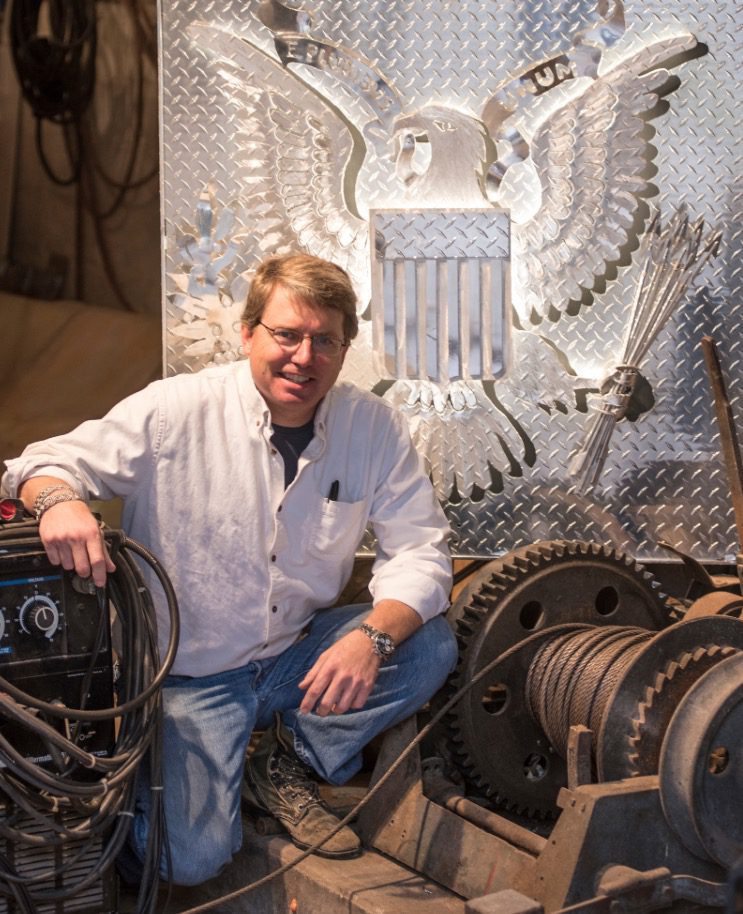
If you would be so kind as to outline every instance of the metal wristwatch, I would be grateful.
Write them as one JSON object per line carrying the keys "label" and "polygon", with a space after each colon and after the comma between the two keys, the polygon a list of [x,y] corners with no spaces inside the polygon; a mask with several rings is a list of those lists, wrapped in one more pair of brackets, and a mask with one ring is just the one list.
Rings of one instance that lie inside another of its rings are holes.
{"label": "metal wristwatch", "polygon": [[372,642],[374,652],[383,660],[389,658],[394,652],[396,648],[395,642],[390,635],[377,629],[366,623],[363,623],[357,627],[368,636]]}

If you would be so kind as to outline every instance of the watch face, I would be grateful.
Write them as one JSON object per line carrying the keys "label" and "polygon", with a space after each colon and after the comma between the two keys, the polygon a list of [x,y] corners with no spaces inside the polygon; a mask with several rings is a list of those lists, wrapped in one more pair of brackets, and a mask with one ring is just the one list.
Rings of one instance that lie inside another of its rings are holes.
{"label": "watch face", "polygon": [[376,645],[380,654],[385,657],[390,656],[394,651],[394,644],[390,636],[385,634],[379,634],[376,639]]}
{"label": "watch face", "polygon": [[358,627],[368,635],[372,642],[376,654],[383,658],[387,658],[395,651],[395,643],[389,634],[377,630],[365,623]]}

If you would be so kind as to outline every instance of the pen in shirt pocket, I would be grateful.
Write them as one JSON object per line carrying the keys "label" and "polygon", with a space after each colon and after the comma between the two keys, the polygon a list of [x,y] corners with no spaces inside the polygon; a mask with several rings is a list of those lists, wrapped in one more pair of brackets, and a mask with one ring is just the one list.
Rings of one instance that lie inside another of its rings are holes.
{"label": "pen in shirt pocket", "polygon": [[339,492],[339,480],[334,480],[331,484],[327,498],[327,502],[333,502],[337,501]]}

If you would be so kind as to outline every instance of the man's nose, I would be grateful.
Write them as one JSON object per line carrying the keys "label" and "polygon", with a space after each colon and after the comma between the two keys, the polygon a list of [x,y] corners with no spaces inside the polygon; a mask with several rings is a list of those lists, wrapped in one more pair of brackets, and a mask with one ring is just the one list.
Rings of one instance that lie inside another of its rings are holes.
{"label": "man's nose", "polygon": [[299,364],[307,364],[312,361],[314,354],[312,346],[312,341],[309,336],[305,336],[293,354],[293,361]]}

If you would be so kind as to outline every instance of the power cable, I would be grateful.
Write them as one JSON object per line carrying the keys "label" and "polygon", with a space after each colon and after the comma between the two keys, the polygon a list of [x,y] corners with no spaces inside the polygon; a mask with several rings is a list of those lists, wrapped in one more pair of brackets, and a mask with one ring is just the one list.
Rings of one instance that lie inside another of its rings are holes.
{"label": "power cable", "polygon": [[[32,875],[18,873],[9,862],[0,858],[0,893],[12,898],[22,912],[35,912],[35,905],[60,905],[101,879],[114,862],[127,839],[134,815],[136,774],[141,764],[149,764],[152,794],[148,843],[137,907],[138,914],[151,914],[155,911],[161,857],[168,858],[162,799],[162,732],[160,690],[174,660],[179,636],[178,608],[173,588],[161,564],[146,548],[121,532],[102,528],[109,551],[115,559],[116,571],[109,575],[106,588],[97,588],[98,623],[88,666],[81,679],[79,707],[41,700],[0,675],[0,717],[24,728],[45,746],[51,762],[41,764],[25,756],[0,732],[0,789],[11,809],[18,809],[21,815],[5,815],[0,822],[0,836],[16,848],[49,849],[51,859],[45,873],[35,867]],[[118,684],[118,701],[109,708],[90,708],[86,698],[101,649],[108,643],[109,606],[115,610],[121,627],[121,662],[123,674]],[[23,521],[0,528],[0,555],[15,560],[32,546],[42,550],[37,522]],[[169,619],[168,643],[161,661],[154,606],[138,562],[149,567],[166,597]],[[89,752],[81,743],[81,723],[116,721],[116,732],[108,755]],[[80,877],[68,878],[75,861],[81,862],[93,849],[95,860]],[[64,862],[55,849],[66,847]],[[63,733],[52,721],[64,722]],[[97,841],[106,843],[98,854]]]}
{"label": "power cable", "polygon": [[[128,58],[135,61],[133,109],[123,113],[118,111],[109,119],[117,131],[125,128],[132,138],[130,143],[116,143],[108,136],[108,148],[127,149],[120,178],[113,176],[103,164],[96,127],[95,100],[101,90],[100,68],[106,63],[106,43],[101,43],[96,0],[14,0],[11,10],[10,36],[13,59],[23,94],[36,120],[35,137],[37,153],[43,169],[52,182],[63,187],[77,185],[75,227],[76,298],[84,299],[82,259],[84,213],[90,213],[96,243],[107,279],[119,303],[127,310],[136,310],[125,294],[115,268],[107,236],[106,223],[120,210],[129,194],[150,182],[160,172],[157,161],[137,177],[135,173],[141,153],[145,119],[145,62],[156,69],[155,17],[147,14],[148,5],[154,9],[153,0],[125,0],[106,11],[110,17],[123,8],[130,24],[134,54],[128,49]],[[45,144],[44,121],[61,127],[69,167],[66,174],[60,174],[51,165]],[[115,60],[109,67],[110,84],[121,82],[121,69]],[[103,200],[104,194],[112,194],[109,200]]]}

